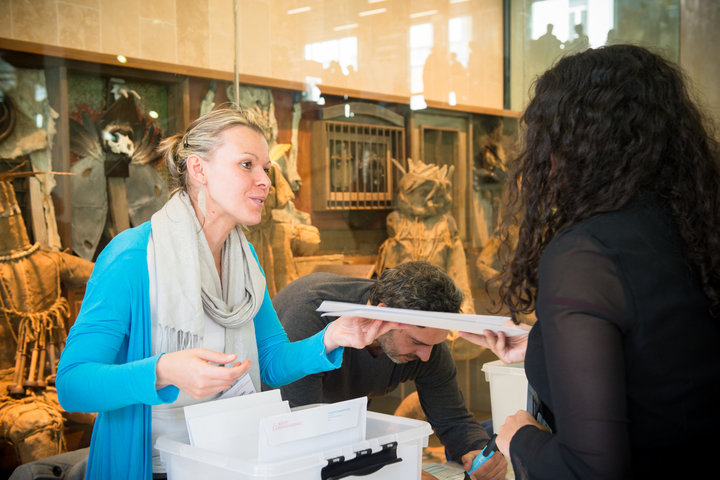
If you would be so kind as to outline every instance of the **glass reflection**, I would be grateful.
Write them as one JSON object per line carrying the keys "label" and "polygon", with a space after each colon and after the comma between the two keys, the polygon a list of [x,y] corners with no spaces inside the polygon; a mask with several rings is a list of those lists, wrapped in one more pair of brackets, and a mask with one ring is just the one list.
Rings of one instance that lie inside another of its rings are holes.
{"label": "glass reflection", "polygon": [[[451,105],[522,110],[531,81],[561,56],[610,43],[627,42],[641,44],[659,51],[672,60],[678,60],[679,0],[465,0],[404,0],[329,2],[318,0],[282,0],[267,3],[266,9],[250,8],[255,2],[246,0],[241,43],[241,73],[314,84],[322,92],[338,95],[360,91],[392,97],[397,101],[413,101],[414,106],[441,107]],[[505,92],[504,54],[509,58],[509,94]],[[509,35],[504,31],[509,24]]]}
{"label": "glass reflection", "polygon": [[625,43],[639,44],[656,51],[672,61],[678,62],[680,0],[512,0],[510,16],[514,18],[511,50],[512,62],[511,78],[513,95],[512,108],[521,110],[531,83],[560,57],[608,44]]}
{"label": "glass reflection", "polygon": [[[243,38],[242,72],[262,76],[262,61],[254,62],[248,55],[261,56],[268,47],[272,50],[270,77],[295,81],[319,88],[322,94],[352,94],[357,91],[393,96],[395,101],[412,101],[413,107],[463,105],[502,108],[502,38],[503,0],[356,0],[345,2],[325,2],[318,0],[283,0],[268,3],[268,19],[257,19],[253,22],[270,26],[270,44],[248,48],[253,39]],[[259,14],[259,10],[248,10],[246,19]]]}

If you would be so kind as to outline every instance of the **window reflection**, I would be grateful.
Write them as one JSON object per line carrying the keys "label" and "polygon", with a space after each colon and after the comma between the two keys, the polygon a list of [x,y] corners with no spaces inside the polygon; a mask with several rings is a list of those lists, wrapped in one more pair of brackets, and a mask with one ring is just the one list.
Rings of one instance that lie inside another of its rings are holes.
{"label": "window reflection", "polygon": [[[413,108],[421,108],[423,101],[432,106],[462,105],[523,110],[532,81],[561,56],[610,43],[627,42],[636,43],[659,50],[671,60],[677,61],[680,0],[475,0],[379,1],[357,0],[337,3],[337,8],[321,8],[322,2],[287,0],[267,9],[273,47],[272,65],[275,78],[296,79],[321,78],[317,83],[335,93],[343,93],[342,89],[397,95],[411,100]],[[241,59],[241,65],[252,70],[245,73],[262,74],[257,68],[268,60]],[[505,58],[510,64],[510,72],[503,71]],[[292,14],[306,5],[313,9]],[[258,45],[251,50],[260,57],[261,53]],[[503,44],[509,31],[510,45]]]}
{"label": "window reflection", "polygon": [[346,86],[348,78],[357,70],[358,42],[356,35],[342,38],[306,44],[304,50],[304,60],[317,62],[322,64],[322,75],[320,83],[325,83],[337,86]]}
{"label": "window reflection", "polygon": [[410,26],[409,32],[410,70],[410,88],[411,94],[416,94],[423,93],[425,89],[424,78],[423,72],[426,61],[430,54],[433,46],[433,35],[434,31],[432,23],[423,23]]}
{"label": "window reflection", "polygon": [[639,44],[656,51],[670,60],[678,62],[679,14],[680,0],[512,0],[510,18],[525,18],[525,21],[514,20],[511,44],[511,79],[513,96],[511,108],[522,109],[525,95],[534,79],[548,68],[560,57],[608,44],[621,43]]}
{"label": "window reflection", "polygon": [[[386,0],[382,1],[356,0],[337,2],[330,8],[318,0],[281,0],[269,3],[267,22],[260,22],[270,26],[272,78],[296,81],[301,79],[311,85],[319,78],[317,83],[324,94],[352,94],[353,89],[375,94],[396,96],[412,101],[412,108],[418,108],[427,100],[431,106],[468,105],[503,109],[503,0]],[[255,67],[263,61],[240,57],[241,73],[264,74]],[[339,37],[351,38],[355,41],[349,48],[352,58],[341,58],[347,51]],[[251,48],[253,55],[262,56],[262,44]],[[290,14],[307,5],[313,9]],[[257,15],[254,8],[249,14]]]}

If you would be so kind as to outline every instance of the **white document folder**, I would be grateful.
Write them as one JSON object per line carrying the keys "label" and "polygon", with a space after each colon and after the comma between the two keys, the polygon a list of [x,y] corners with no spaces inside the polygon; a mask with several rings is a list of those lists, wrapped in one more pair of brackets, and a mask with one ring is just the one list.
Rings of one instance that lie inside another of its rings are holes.
{"label": "white document folder", "polygon": [[258,440],[258,461],[263,462],[272,462],[319,451],[364,440],[366,433],[367,397],[361,397],[352,400],[317,406],[261,419]]}
{"label": "white document folder", "polygon": [[186,423],[190,442],[192,446],[240,458],[253,459],[257,458],[258,452],[258,434],[261,418],[285,413],[290,411],[288,401],[282,401],[279,389],[270,391],[234,397],[191,405],[184,408]]}
{"label": "white document folder", "polygon": [[485,329],[496,332],[501,331],[508,336],[527,335],[528,331],[517,327],[503,326],[511,317],[440,312],[383,307],[326,300],[322,302],[317,311],[324,312],[322,316],[353,316],[383,320],[426,327],[482,334]]}

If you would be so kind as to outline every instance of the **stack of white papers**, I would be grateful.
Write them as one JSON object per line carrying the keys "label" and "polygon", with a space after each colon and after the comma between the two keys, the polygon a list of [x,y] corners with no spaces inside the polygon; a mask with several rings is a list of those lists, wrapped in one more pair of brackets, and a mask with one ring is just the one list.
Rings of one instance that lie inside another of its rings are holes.
{"label": "stack of white papers", "polygon": [[287,401],[282,401],[279,389],[263,392],[212,401],[185,407],[184,409],[189,438],[192,446],[251,461],[270,462],[320,451],[340,445],[352,444],[365,439],[366,431],[367,396],[342,402],[327,404],[291,411]]}
{"label": "stack of white papers", "polygon": [[495,332],[503,331],[507,336],[527,335],[529,331],[516,327],[502,325],[511,319],[503,316],[480,315],[427,311],[374,306],[334,301],[323,301],[316,311],[325,312],[322,316],[353,316],[390,321],[401,323],[447,330],[454,330],[482,334],[485,329]]}
{"label": "stack of white papers", "polygon": [[320,451],[339,446],[351,444],[364,440],[366,435],[367,397],[361,397],[351,400],[322,405],[264,418],[260,420],[258,461],[263,462],[270,462]]}
{"label": "stack of white papers", "polygon": [[184,408],[187,429],[191,445],[200,448],[235,457],[255,460],[258,455],[258,441],[261,418],[290,412],[288,401],[282,401],[279,389],[270,391],[239,396],[191,405]]}

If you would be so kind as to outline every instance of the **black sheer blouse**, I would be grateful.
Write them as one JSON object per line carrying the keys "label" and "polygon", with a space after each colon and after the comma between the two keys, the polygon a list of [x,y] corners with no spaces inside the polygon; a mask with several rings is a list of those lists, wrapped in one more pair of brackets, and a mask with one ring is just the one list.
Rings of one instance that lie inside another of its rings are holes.
{"label": "black sheer blouse", "polygon": [[557,235],[545,249],[540,264],[536,324],[530,332],[525,365],[528,379],[542,403],[553,434],[528,426],[517,431],[510,446],[517,478],[550,479],[572,478],[585,479],[660,478],[705,478],[692,476],[715,463],[710,453],[716,451],[720,417],[715,410],[720,389],[720,320],[708,316],[708,300],[702,292],[698,274],[688,261],[678,231],[655,199],[646,198],[619,211],[597,215]]}

